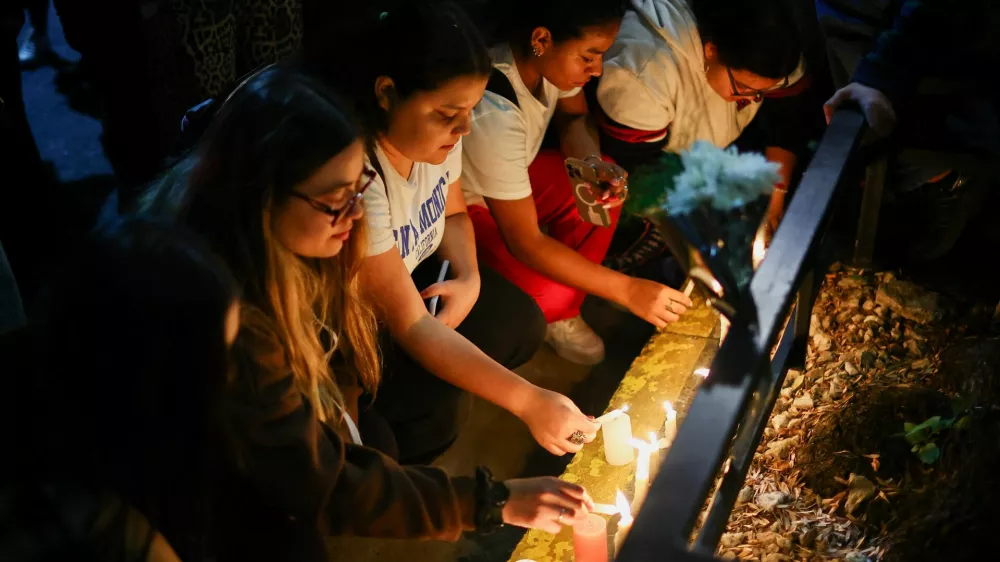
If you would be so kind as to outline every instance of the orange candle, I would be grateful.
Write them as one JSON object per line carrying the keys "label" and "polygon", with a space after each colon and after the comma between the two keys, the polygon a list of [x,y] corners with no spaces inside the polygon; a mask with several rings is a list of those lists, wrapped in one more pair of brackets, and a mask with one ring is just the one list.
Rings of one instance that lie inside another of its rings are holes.
{"label": "orange candle", "polygon": [[608,562],[608,546],[607,523],[605,519],[599,515],[591,512],[585,520],[574,525],[573,543],[575,559],[576,562]]}

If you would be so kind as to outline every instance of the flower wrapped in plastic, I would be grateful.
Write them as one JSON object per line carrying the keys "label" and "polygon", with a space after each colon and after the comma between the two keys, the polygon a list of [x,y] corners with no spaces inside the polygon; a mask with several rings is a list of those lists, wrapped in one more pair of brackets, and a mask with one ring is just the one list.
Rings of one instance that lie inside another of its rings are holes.
{"label": "flower wrapped in plastic", "polygon": [[735,315],[738,297],[748,284],[761,257],[760,234],[767,205],[766,197],[780,179],[778,166],[757,153],[740,153],[733,148],[721,149],[701,140],[680,154],[664,153],[654,162],[636,169],[629,177],[631,197],[626,203],[626,210],[650,218],[662,231],[673,253],[690,278],[707,290],[714,307],[731,320]]}

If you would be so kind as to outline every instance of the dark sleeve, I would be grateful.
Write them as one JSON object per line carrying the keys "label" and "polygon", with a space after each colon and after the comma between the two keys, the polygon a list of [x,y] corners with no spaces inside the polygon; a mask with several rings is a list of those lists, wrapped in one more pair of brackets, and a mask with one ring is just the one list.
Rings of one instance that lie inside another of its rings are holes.
{"label": "dark sleeve", "polygon": [[246,395],[240,402],[243,412],[234,430],[241,454],[238,460],[251,488],[268,507],[297,520],[313,521],[332,534],[373,537],[457,540],[463,531],[474,529],[474,481],[470,478],[451,478],[441,469],[430,467],[402,467],[373,449],[346,444],[337,434],[318,419],[310,404],[295,387],[293,376],[287,369],[280,369],[281,361],[241,361],[237,382]]}
{"label": "dark sleeve", "polygon": [[851,80],[877,89],[894,99],[914,89],[920,77],[921,68],[931,60],[938,57],[942,51],[954,48],[952,44],[956,39],[958,14],[961,2],[946,2],[942,0],[904,0],[893,17],[891,26],[879,35],[875,48],[863,57],[855,70]]}

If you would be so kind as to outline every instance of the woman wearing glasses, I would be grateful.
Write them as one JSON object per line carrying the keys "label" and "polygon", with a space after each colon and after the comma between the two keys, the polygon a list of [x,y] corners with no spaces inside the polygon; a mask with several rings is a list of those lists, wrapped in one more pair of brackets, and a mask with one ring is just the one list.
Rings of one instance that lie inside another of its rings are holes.
{"label": "woman wearing glasses", "polygon": [[[478,263],[474,234],[461,191],[463,137],[469,133],[470,113],[483,94],[492,65],[483,39],[465,14],[452,2],[407,2],[382,14],[371,34],[383,38],[381,47],[354,61],[357,67],[336,74],[354,77],[351,85],[359,114],[370,133],[367,162],[379,171],[364,199],[369,242],[361,268],[362,285],[385,325],[381,340],[386,374],[373,405],[387,420],[398,443],[401,463],[429,463],[446,450],[457,437],[470,392],[509,411],[524,421],[540,444],[554,454],[574,453],[595,435],[597,427],[565,396],[537,387],[509,370],[527,362],[543,342],[545,324],[541,312],[530,297],[497,273]],[[435,298],[439,301],[435,311],[429,311]]]}
{"label": "woman wearing glasses", "polygon": [[[604,74],[597,88],[598,112],[602,147],[629,171],[655,157],[660,151],[675,152],[689,147],[695,140],[707,140],[722,148],[734,142],[763,108],[775,103],[764,99],[797,95],[808,83],[803,79],[802,48],[793,2],[787,0],[630,0],[632,10],[625,16],[618,37],[605,59]],[[769,214],[772,227],[780,220],[789,177],[795,167],[796,134],[794,119],[777,119],[767,122],[771,133],[765,155],[782,166],[783,181],[773,192]]]}
{"label": "woman wearing glasses", "polygon": [[143,202],[148,212],[165,214],[203,236],[233,272],[242,294],[239,334],[233,347],[236,362],[225,419],[233,437],[232,477],[218,486],[221,508],[213,520],[223,551],[220,560],[326,560],[321,534],[456,540],[464,530],[485,529],[504,523],[554,531],[586,514],[590,501],[582,488],[551,478],[495,482],[484,469],[474,478],[449,478],[442,470],[430,467],[401,467],[388,457],[361,444],[351,421],[357,419],[357,406],[341,388],[361,387],[373,392],[381,381],[374,316],[358,296],[364,287],[357,271],[367,250],[362,208],[356,203],[374,175],[364,166],[365,149],[343,106],[316,80],[300,71],[279,64],[253,75],[224,103],[195,150]]}

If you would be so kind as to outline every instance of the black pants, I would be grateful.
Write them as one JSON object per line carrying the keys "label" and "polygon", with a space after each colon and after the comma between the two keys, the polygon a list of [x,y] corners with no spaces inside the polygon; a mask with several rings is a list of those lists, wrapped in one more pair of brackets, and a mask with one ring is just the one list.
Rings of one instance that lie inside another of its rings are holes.
{"label": "black pants", "polygon": [[[396,438],[401,462],[405,464],[428,464],[443,453],[456,439],[467,411],[470,398],[467,393],[444,381],[424,369],[393,341],[387,330],[382,330],[380,342],[384,365],[383,380],[373,406],[388,422]],[[467,317],[456,330],[489,356],[510,370],[527,362],[534,354],[544,339],[546,324],[542,312],[530,297],[493,270],[480,263],[481,289],[479,298]],[[433,284],[440,269],[440,262],[432,259],[421,263],[411,275],[420,291]]]}

